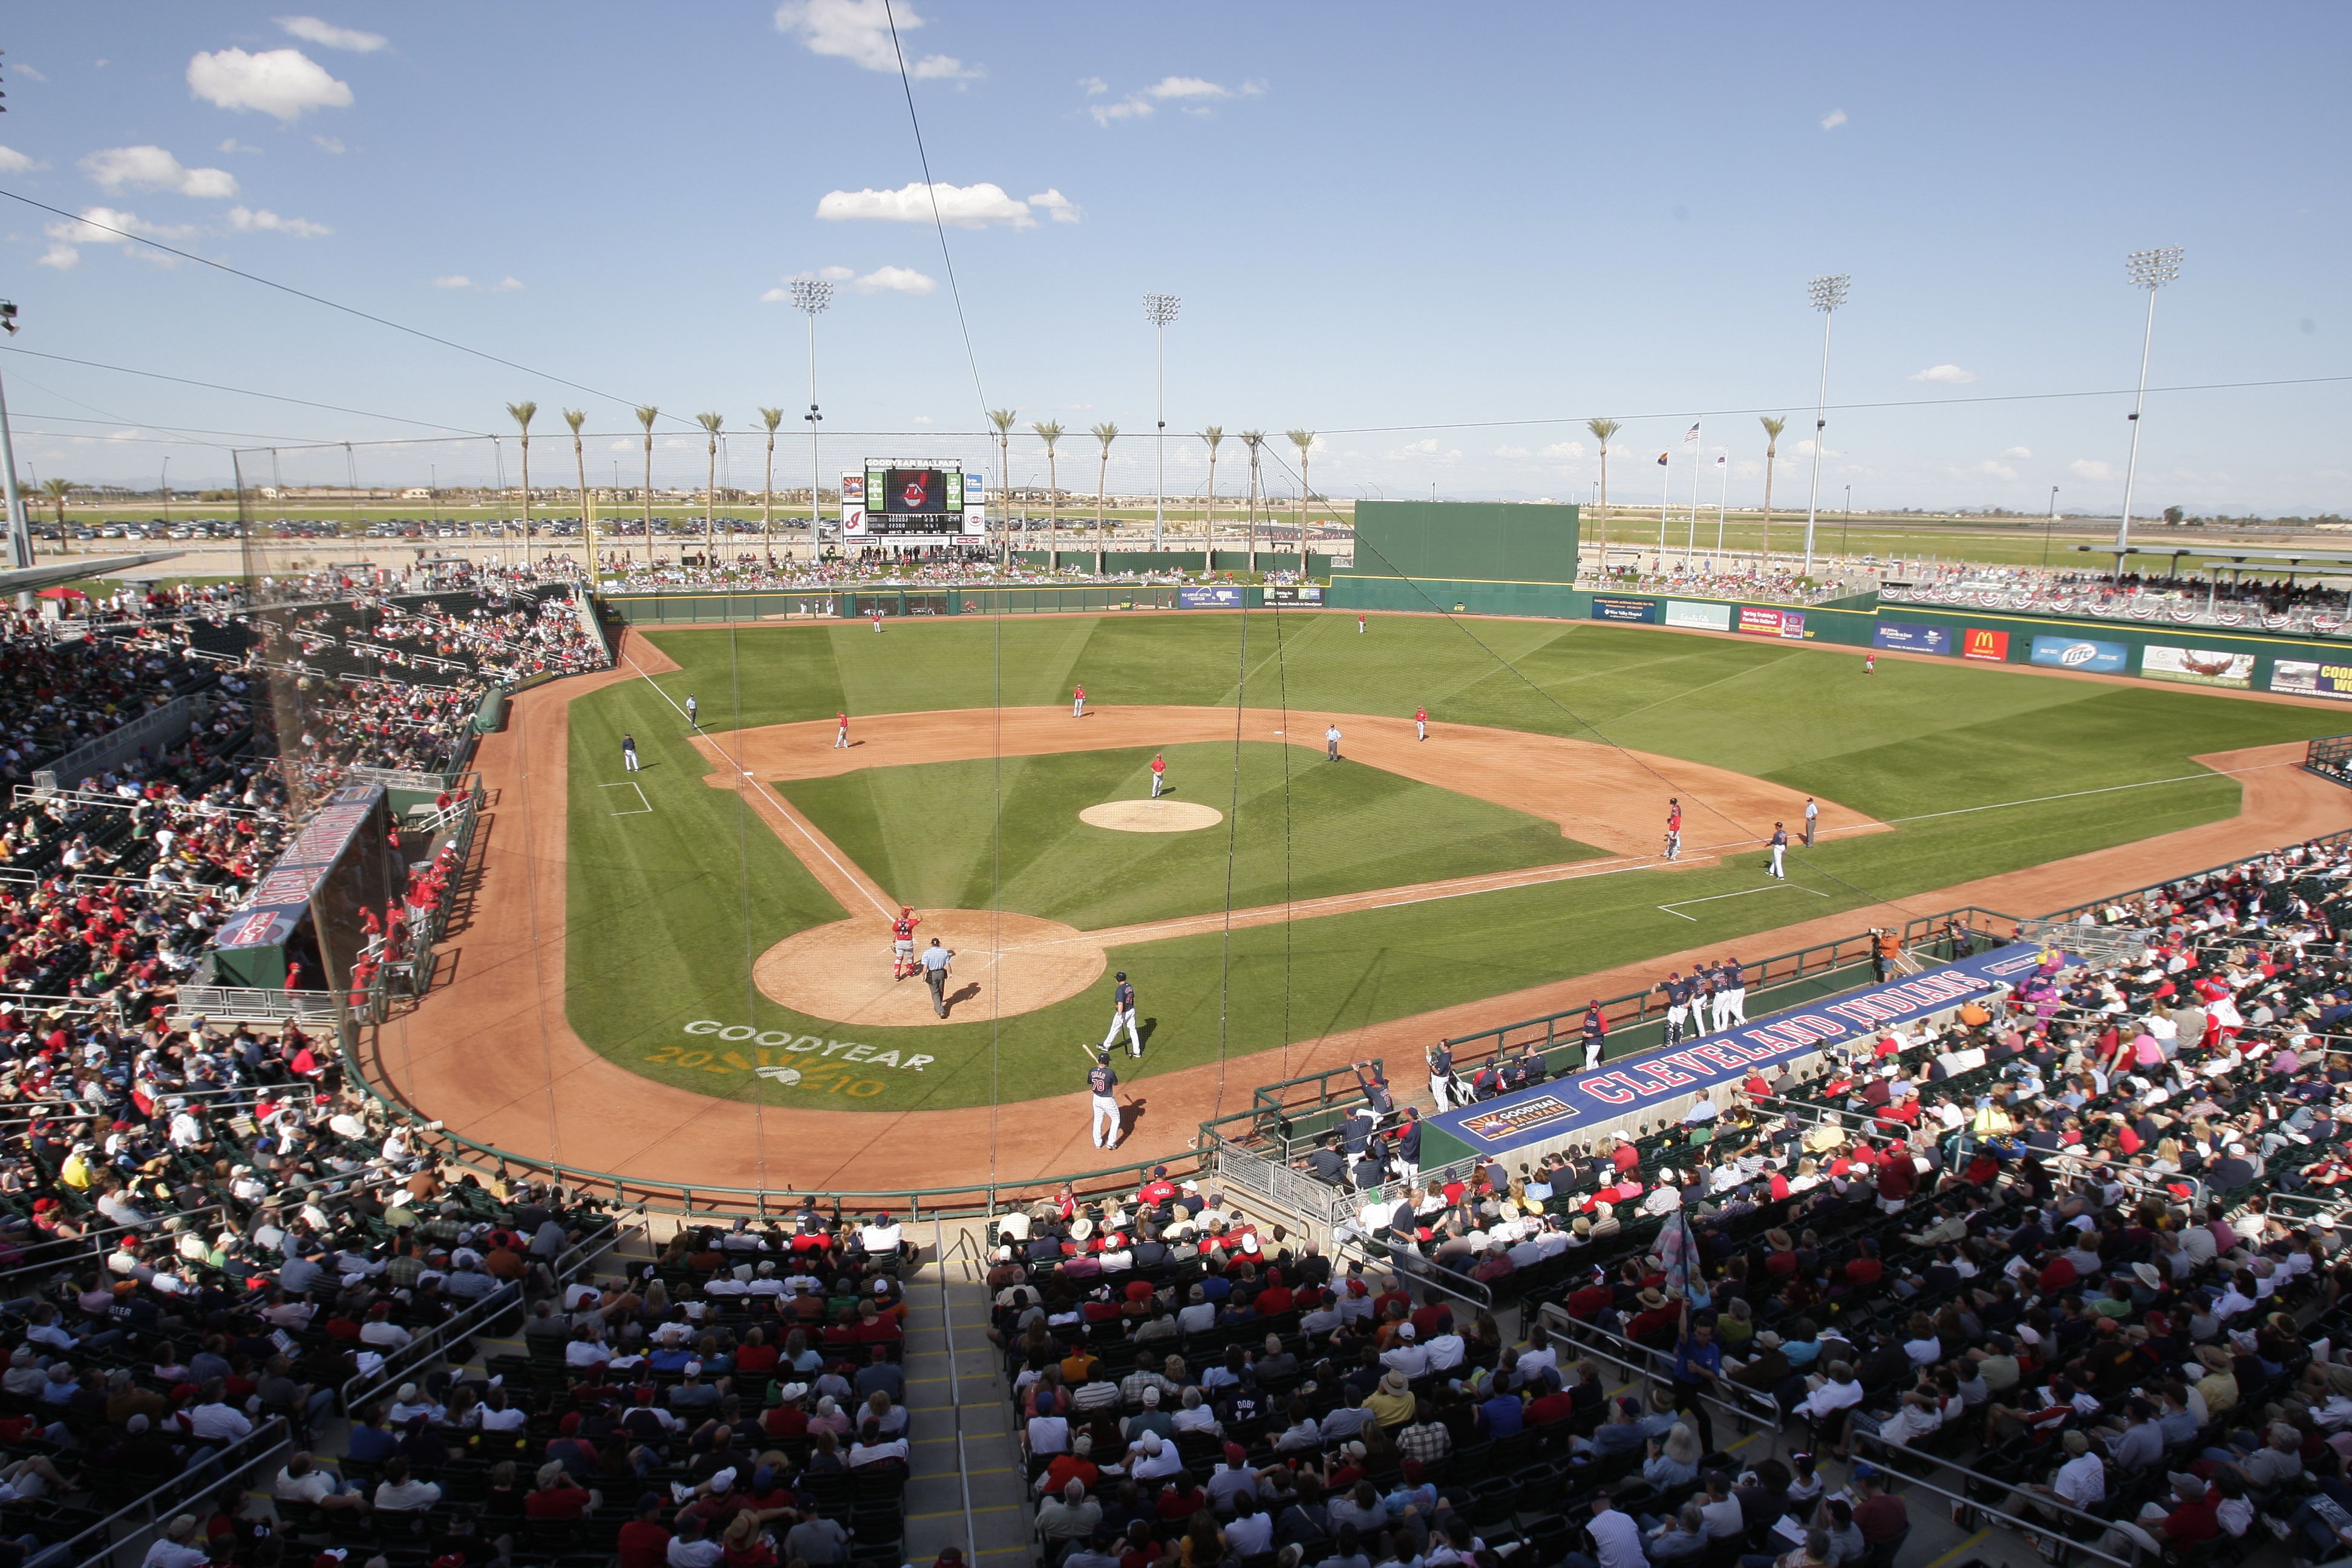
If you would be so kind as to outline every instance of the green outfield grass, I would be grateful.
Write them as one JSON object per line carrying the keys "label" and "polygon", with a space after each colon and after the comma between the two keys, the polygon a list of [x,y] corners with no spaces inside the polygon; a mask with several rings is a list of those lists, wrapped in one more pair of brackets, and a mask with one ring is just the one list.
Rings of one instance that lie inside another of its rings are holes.
{"label": "green outfield grass", "polygon": [[[989,909],[1000,885],[1002,908],[1092,930],[1223,909],[1228,893],[1228,846],[1233,907],[1244,908],[1587,858],[1603,852],[1565,838],[1553,823],[1362,765],[1322,766],[1321,752],[1270,742],[1242,744],[1237,781],[1233,745],[1191,744],[1166,748],[1172,798],[1201,803],[1228,814],[1228,823],[1183,834],[1141,835],[1091,826],[1076,817],[1085,805],[1149,796],[1150,748],[1004,759],[949,763],[866,770],[782,786],[785,795],[894,896],[925,908]],[[993,830],[1002,801],[1002,839]]]}
{"label": "green outfield grass", "polygon": [[[2240,786],[2189,762],[2194,754],[2332,732],[2341,715],[2178,689],[2067,680],[2016,669],[1895,658],[1866,678],[1854,653],[1593,624],[1382,618],[1362,637],[1345,616],[1249,616],[956,618],[892,625],[887,636],[836,626],[652,633],[682,670],[609,688],[572,703],[568,962],[570,1021],[593,1047],[637,1071],[712,1094],[887,1110],[985,1103],[993,1078],[1006,1100],[1076,1089],[1075,1040],[1100,1036],[1110,985],[1032,1015],[920,1030],[854,1029],[786,1013],[749,985],[750,963],[778,939],[845,913],[734,794],[711,788],[672,703],[693,692],[710,730],[896,710],[1065,701],[1075,678],[1097,702],[1232,703],[1330,713],[1406,714],[1425,702],[1437,724],[1472,722],[1604,741],[1757,774],[1898,825],[1790,855],[1791,883],[1766,884],[1758,854],[1675,872],[1638,871],[1113,950],[1154,1026],[1139,1093],[1158,1073],[1704,944],[1753,957],[1757,931],[2213,820],[2235,811]],[[1203,833],[1164,849],[1123,835],[1106,860],[1054,862],[1081,797],[1138,793],[1139,753],[1123,751],[1007,763],[1026,781],[1006,805],[1004,905],[1088,925],[1223,904],[1222,865],[1202,903]],[[970,771],[982,763],[880,770],[791,789],[885,885],[946,905],[985,906],[993,873],[984,843],[993,803]],[[1340,847],[1311,873],[1361,886],[1386,853],[1348,814],[1444,811],[1453,822],[1411,842],[1445,847],[1393,855],[1399,882],[1535,849],[1523,818],[1355,768],[1298,821],[1317,765],[1292,768],[1294,887],[1308,843]],[[885,1064],[783,1088],[752,1077],[758,1051],[688,1024],[812,1035],[933,1059],[919,1073]],[[1235,905],[1269,901],[1265,864],[1280,842],[1280,795],[1255,747],[1245,748]],[[1668,773],[1658,791],[1684,795],[1694,843],[1770,826],[1725,823]],[[647,812],[620,783],[618,736],[636,735]],[[1233,766],[1230,748],[1184,747],[1178,779]],[[1121,858],[1165,854],[1164,888],[1118,868]],[[1549,859],[1575,852],[1540,823]],[[1741,893],[1685,909],[1693,921],[1658,905]]]}

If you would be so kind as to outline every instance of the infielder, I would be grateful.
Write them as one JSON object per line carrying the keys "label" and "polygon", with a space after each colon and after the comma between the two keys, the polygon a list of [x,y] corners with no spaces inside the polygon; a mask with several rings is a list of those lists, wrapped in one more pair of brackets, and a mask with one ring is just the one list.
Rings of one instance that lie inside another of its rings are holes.
{"label": "infielder", "polygon": [[1082,684],[1075,686],[1073,698],[1072,715],[1074,719],[1083,718],[1086,701],[1085,689]]}
{"label": "infielder", "polygon": [[1118,1080],[1115,1070],[1110,1067],[1108,1050],[1097,1047],[1093,1053],[1094,1063],[1087,1077],[1092,1111],[1091,1131],[1093,1146],[1102,1149],[1113,1149],[1117,1144],[1120,1121],[1119,1105],[1114,1094]]}
{"label": "infielder", "polygon": [[633,734],[625,732],[621,742],[625,771],[630,773],[640,771],[640,764]]}
{"label": "infielder", "polygon": [[685,711],[691,728],[698,728],[698,704],[695,696],[690,692],[685,702]]}
{"label": "infielder", "polygon": [[845,710],[836,710],[836,738],[834,745],[834,749],[849,749],[849,722]]}
{"label": "infielder", "polygon": [[1417,733],[1417,740],[1424,742],[1427,738],[1428,717],[1425,706],[1417,708],[1414,719]]}
{"label": "infielder", "polygon": [[1164,792],[1166,767],[1163,754],[1156,754],[1150,764],[1151,781],[1150,799],[1159,799]]}
{"label": "infielder", "polygon": [[1806,797],[1803,814],[1803,845],[1810,848],[1814,845],[1820,811],[1817,801],[1810,795]]}
{"label": "infielder", "polygon": [[1779,879],[1785,879],[1784,857],[1789,839],[1783,822],[1777,821],[1769,842],[1770,851],[1770,860],[1769,875]]}
{"label": "infielder", "polygon": [[915,931],[920,921],[909,906],[902,906],[898,915],[892,922],[894,964],[893,982],[916,974],[922,967],[916,959]]}
{"label": "infielder", "polygon": [[1683,815],[1677,797],[1670,797],[1669,811],[1666,825],[1664,858],[1669,861],[1677,860],[1680,853]]}
{"label": "infielder", "polygon": [[1129,1038],[1131,1058],[1139,1058],[1143,1052],[1137,1026],[1136,992],[1124,971],[1117,973],[1114,997],[1114,1009],[1109,1027],[1099,1049],[1107,1051],[1113,1047],[1123,1028]]}
{"label": "infielder", "polygon": [[1327,760],[1333,761],[1341,760],[1339,749],[1342,734],[1334,721],[1328,726],[1325,735],[1327,745]]}

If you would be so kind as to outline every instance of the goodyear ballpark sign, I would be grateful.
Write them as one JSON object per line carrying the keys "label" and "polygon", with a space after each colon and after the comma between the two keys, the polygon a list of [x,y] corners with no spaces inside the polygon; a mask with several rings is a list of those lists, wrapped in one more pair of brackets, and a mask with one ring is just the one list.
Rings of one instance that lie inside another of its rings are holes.
{"label": "goodyear ballpark sign", "polygon": [[2019,942],[1906,978],[1814,1002],[1675,1047],[1566,1077],[1557,1083],[1431,1116],[1427,1121],[1480,1152],[1495,1152],[1566,1133],[1579,1123],[1613,1120],[1647,1105],[1701,1093],[1740,1079],[1756,1068],[1786,1063],[1811,1054],[1830,1042],[1864,1037],[1889,1026],[1948,1010],[2019,981],[2037,966],[2041,953],[2035,944]]}

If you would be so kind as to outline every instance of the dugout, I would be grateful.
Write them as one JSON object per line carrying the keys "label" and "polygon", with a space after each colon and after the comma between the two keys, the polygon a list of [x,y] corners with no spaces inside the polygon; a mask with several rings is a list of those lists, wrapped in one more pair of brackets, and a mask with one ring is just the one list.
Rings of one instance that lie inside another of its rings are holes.
{"label": "dugout", "polygon": [[1573,617],[1580,613],[1573,593],[1577,574],[1580,510],[1573,504],[1392,501],[1364,501],[1357,505],[1353,562],[1333,571],[1326,606],[1344,610],[1454,611],[1471,614]]}
{"label": "dugout", "polygon": [[328,794],[254,889],[250,901],[220,927],[199,968],[196,985],[284,989],[292,961],[301,963],[299,989],[339,991],[347,986],[352,965],[364,947],[360,917],[368,907],[382,910],[403,896],[406,882],[405,865],[395,837],[390,795],[381,784],[343,784]]}

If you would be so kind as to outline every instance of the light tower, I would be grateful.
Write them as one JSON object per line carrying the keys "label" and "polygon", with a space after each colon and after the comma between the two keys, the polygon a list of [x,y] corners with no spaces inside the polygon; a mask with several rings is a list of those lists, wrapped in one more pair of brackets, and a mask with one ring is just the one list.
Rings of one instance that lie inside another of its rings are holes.
{"label": "light tower", "polygon": [[2134,410],[2130,416],[2131,433],[2126,487],[2116,541],[2116,576],[2122,575],[2127,547],[2142,415],[2149,361],[2157,292],[2165,285],[2178,279],[2184,250],[2179,247],[2166,247],[2130,253],[2126,259],[2127,274],[2132,284],[2147,291],[2148,298],[2142,355]]}
{"label": "light tower", "polygon": [[1811,479],[1805,539],[1803,575],[1811,575],[1814,549],[1819,483],[1825,423],[1826,382],[1834,311],[1846,301],[1850,282],[1849,274],[1815,276],[1807,285],[1811,306],[1824,315],[1824,335],[1812,457]]}
{"label": "light tower", "polygon": [[1164,508],[1164,327],[1178,319],[1181,301],[1176,295],[1153,292],[1143,296],[1147,319],[1155,326],[1158,352],[1155,444],[1155,510],[1154,552],[1163,549]]}
{"label": "light tower", "polygon": [[803,416],[811,427],[812,482],[810,532],[811,560],[814,561],[820,553],[822,465],[819,451],[818,434],[822,417],[816,395],[816,317],[829,307],[833,292],[832,282],[821,279],[804,278],[792,280],[790,290],[793,306],[805,313],[808,321],[810,400],[808,411]]}

